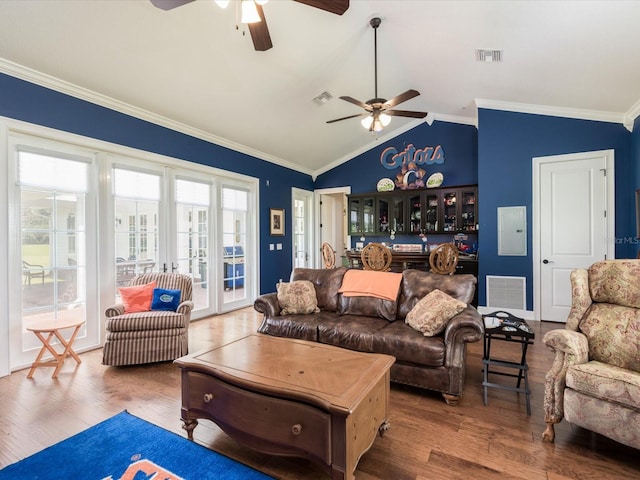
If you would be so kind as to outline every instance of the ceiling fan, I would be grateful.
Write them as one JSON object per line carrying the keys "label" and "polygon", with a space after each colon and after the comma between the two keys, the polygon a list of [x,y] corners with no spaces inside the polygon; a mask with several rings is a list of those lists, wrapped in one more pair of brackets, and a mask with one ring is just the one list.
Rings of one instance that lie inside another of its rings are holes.
{"label": "ceiling fan", "polygon": [[352,118],[364,117],[361,124],[371,132],[378,132],[388,125],[392,116],[396,116],[416,118],[423,118],[427,116],[428,112],[421,112],[401,110],[391,110],[397,105],[421,94],[418,91],[411,89],[389,100],[378,97],[377,62],[377,29],[381,23],[381,19],[377,17],[373,17],[369,22],[374,31],[374,64],[375,98],[371,99],[366,102],[362,102],[351,97],[347,96],[341,96],[340,99],[361,107],[366,111],[362,113],[327,121],[327,123],[332,123]]}
{"label": "ceiling fan", "polygon": [[[254,46],[255,50],[260,51],[265,51],[273,47],[262,6],[269,0],[237,0],[250,7],[252,11],[256,12],[259,18],[253,21],[247,22]],[[349,0],[293,0],[300,3],[315,7],[322,10],[339,15],[342,15],[349,7]],[[170,10],[191,2],[195,0],[150,0],[153,5],[163,10]],[[219,3],[226,5],[228,0]]]}

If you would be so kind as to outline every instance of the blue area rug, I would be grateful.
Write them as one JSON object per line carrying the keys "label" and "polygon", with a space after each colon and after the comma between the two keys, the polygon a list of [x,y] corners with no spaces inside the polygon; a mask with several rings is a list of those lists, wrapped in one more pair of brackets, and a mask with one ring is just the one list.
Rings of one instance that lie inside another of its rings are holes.
{"label": "blue area rug", "polygon": [[211,479],[242,480],[261,480],[273,478],[240,463],[136,417],[125,411],[95,426],[1,470],[0,480],[21,480],[25,479],[52,480],[206,480]]}

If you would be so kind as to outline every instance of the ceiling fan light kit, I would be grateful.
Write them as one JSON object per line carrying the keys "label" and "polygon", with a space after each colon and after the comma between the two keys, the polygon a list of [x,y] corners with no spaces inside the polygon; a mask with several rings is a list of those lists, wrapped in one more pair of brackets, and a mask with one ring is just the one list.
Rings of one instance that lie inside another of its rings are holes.
{"label": "ceiling fan light kit", "polygon": [[370,25],[374,30],[374,92],[375,98],[371,99],[366,102],[362,102],[346,95],[339,97],[343,100],[363,108],[365,112],[328,121],[326,123],[333,123],[351,118],[364,117],[361,121],[363,127],[373,133],[381,132],[384,127],[388,126],[391,120],[391,116],[396,116],[416,118],[423,118],[427,116],[428,112],[420,112],[401,110],[392,110],[395,106],[410,99],[420,95],[419,91],[411,89],[389,100],[378,97],[377,60],[377,29],[381,23],[380,17],[375,17],[370,20]]}
{"label": "ceiling fan light kit", "polygon": [[[240,23],[247,24],[251,35],[255,51],[266,51],[273,47],[262,6],[268,3],[269,0],[236,0],[236,7],[241,10],[241,18]],[[324,11],[338,15],[342,15],[349,7],[349,0],[294,0],[294,1],[317,8]],[[195,1],[193,0],[148,0],[156,7],[163,10],[170,10]],[[231,0],[215,0],[215,3],[222,8],[226,8],[229,4]],[[236,29],[240,29],[239,28],[236,22]]]}
{"label": "ceiling fan light kit", "polygon": [[257,9],[257,2],[254,2],[254,0],[241,0],[241,13],[242,11],[241,19],[241,23],[246,23],[244,24],[261,22],[261,19]]}

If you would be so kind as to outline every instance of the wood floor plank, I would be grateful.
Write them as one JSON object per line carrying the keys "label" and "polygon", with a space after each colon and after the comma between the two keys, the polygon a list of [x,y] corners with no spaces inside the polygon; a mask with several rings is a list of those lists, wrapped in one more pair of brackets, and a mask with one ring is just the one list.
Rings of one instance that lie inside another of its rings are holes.
{"label": "wood floor plank", "polygon": [[[360,460],[356,474],[357,480],[502,479],[594,480],[640,478],[640,452],[565,422],[557,424],[555,445],[541,441],[544,425],[542,408],[544,377],[554,357],[541,341],[545,332],[563,326],[545,322],[531,322],[537,337],[528,354],[532,416],[527,416],[524,395],[496,389],[489,389],[488,406],[483,403],[481,342],[469,344],[464,395],[457,407],[448,406],[438,393],[392,384],[390,400],[390,429]],[[66,362],[56,379],[51,379],[49,369],[39,369],[31,380],[26,378],[27,370],[18,371],[0,380],[0,468],[24,458],[125,410],[152,423],[185,437],[180,418],[181,394],[179,370],[170,362],[128,367],[106,367],[101,364],[102,350],[81,353],[82,363]],[[316,465],[303,459],[277,457],[256,452],[234,441],[212,422],[203,419],[193,433],[196,442],[278,478],[289,480],[324,480],[329,477]],[[261,318],[251,307],[237,311],[193,322],[189,331],[191,352],[226,343],[256,331]],[[518,357],[517,345],[494,341],[495,354]],[[516,381],[505,377],[502,382]]]}

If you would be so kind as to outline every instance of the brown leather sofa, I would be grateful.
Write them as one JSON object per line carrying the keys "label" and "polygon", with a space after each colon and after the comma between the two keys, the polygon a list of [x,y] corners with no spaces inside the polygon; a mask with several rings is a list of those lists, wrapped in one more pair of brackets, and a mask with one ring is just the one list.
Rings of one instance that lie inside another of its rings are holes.
{"label": "brown leather sofa", "polygon": [[[309,280],[314,284],[320,312],[308,314],[282,315],[276,293],[261,295],[254,303],[254,308],[265,315],[258,331],[265,334],[314,341],[359,351],[393,355],[397,359],[391,370],[391,381],[441,392],[446,402],[451,405],[457,404],[462,394],[465,376],[466,343],[478,341],[482,338],[484,330],[481,315],[470,303],[474,295],[477,278],[472,275],[443,275],[415,270],[404,270],[398,296],[395,302],[367,297],[347,297],[338,292],[347,268],[340,267],[333,269],[309,269],[297,268],[292,272],[290,280]],[[468,304],[464,310],[451,319],[442,333],[432,337],[425,336],[404,322],[405,318],[416,303],[434,289],[438,289]]]}

